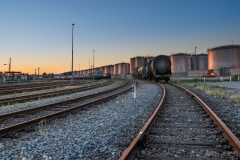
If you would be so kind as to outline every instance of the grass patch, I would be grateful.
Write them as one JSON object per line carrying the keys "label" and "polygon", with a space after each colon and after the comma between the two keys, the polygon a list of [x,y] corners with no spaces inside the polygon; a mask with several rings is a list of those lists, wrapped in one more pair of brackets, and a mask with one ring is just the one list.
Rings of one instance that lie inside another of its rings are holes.
{"label": "grass patch", "polygon": [[234,96],[230,96],[231,103],[232,102],[240,105],[240,95],[232,95]]}
{"label": "grass patch", "polygon": [[47,125],[46,119],[42,119],[39,123],[39,134],[43,136],[47,134],[47,132],[50,128],[50,125]]}
{"label": "grass patch", "polygon": [[227,99],[229,94],[229,91],[225,91],[221,88],[217,86],[208,85],[200,84],[202,85],[198,85],[193,88],[194,89],[200,90],[201,91],[209,95],[211,95],[215,97],[222,98],[223,98]]}
{"label": "grass patch", "polygon": [[183,79],[179,80],[181,79],[177,79],[175,80],[176,79],[172,79],[168,82],[172,83],[179,84],[185,83],[196,82],[204,81],[199,78],[195,78],[193,79],[188,79],[190,80]]}

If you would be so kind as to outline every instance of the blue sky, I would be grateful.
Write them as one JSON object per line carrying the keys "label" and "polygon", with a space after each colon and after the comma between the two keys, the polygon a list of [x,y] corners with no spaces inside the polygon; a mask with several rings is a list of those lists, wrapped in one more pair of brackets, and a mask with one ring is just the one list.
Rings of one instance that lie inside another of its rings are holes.
{"label": "blue sky", "polygon": [[197,53],[205,53],[208,47],[231,44],[240,44],[240,0],[203,0],[199,1],[195,0],[154,0],[150,1],[142,0],[79,0],[74,1],[60,0],[0,0],[0,52],[1,56],[0,61],[0,71],[6,71],[9,67],[2,65],[8,62],[10,56],[12,59],[12,70],[27,73],[34,73],[35,68],[40,67],[40,72],[50,72],[57,73],[70,70],[71,64],[72,40],[72,23],[74,23],[74,70],[78,70],[80,65],[81,69],[86,69],[89,65],[89,59],[93,59],[92,54],[95,49],[95,67],[123,62],[129,62],[129,58],[139,55],[143,56],[164,54],[169,55],[173,53],[182,52],[192,53],[197,46]]}

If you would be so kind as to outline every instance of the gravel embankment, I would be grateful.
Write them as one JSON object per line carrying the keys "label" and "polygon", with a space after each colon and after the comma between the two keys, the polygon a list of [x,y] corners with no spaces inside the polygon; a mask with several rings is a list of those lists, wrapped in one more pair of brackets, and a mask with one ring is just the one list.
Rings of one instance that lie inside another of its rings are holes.
{"label": "gravel embankment", "polygon": [[[145,123],[148,118],[155,109],[162,94],[160,89],[157,85],[146,82],[141,82],[137,88],[137,98],[133,99],[132,93],[130,92],[98,105],[91,106],[81,110],[76,113],[55,120],[40,129],[41,133],[40,135],[39,132],[30,134],[27,136],[17,140],[2,141],[3,145],[0,151],[0,159],[32,159],[36,160],[47,159],[54,159],[58,160],[63,159],[79,160],[86,159],[118,159],[129,144]],[[49,130],[45,132],[44,128],[49,128]]]}
{"label": "gravel embankment", "polygon": [[[240,138],[240,106],[236,104],[232,103],[225,99],[215,97],[204,93],[200,91],[189,87],[183,84],[184,88],[185,87],[194,93],[198,96],[212,109],[214,113],[216,113],[219,117],[229,128],[236,136],[239,140]],[[237,94],[239,93],[239,90],[233,89],[230,90],[229,87],[227,90],[231,92],[230,94],[233,95],[234,93]]]}

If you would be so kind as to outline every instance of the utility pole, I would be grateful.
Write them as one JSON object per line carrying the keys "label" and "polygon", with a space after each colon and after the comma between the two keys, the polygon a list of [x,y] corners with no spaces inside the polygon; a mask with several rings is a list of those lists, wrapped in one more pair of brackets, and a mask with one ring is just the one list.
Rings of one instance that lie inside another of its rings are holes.
{"label": "utility pole", "polygon": [[[197,58],[196,58],[196,49],[197,49],[197,47],[195,47],[195,70],[197,70],[196,66],[197,66],[196,63],[197,63]],[[196,73],[194,74],[196,78]],[[196,71],[195,71],[196,72]]]}
{"label": "utility pole", "polygon": [[72,71],[71,84],[73,84],[73,30],[74,24],[72,24]]}
{"label": "utility pole", "polygon": [[[12,72],[11,71],[11,58],[10,56],[9,67],[9,72]],[[9,74],[10,74],[11,73],[9,73]]]}
{"label": "utility pole", "polygon": [[89,60],[89,74],[90,72],[90,58]]}
{"label": "utility pole", "polygon": [[[94,51],[96,50],[93,50],[93,70],[92,74],[94,71]],[[94,74],[93,76],[93,81],[94,79]]]}
{"label": "utility pole", "polygon": [[39,70],[40,68],[38,66],[38,80],[39,78]]}

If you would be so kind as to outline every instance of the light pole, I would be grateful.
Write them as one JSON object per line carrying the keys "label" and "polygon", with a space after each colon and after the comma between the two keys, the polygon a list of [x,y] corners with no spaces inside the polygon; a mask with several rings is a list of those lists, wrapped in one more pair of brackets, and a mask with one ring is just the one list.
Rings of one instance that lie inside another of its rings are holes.
{"label": "light pole", "polygon": [[34,80],[36,80],[36,68],[35,71]]}
{"label": "light pole", "polygon": [[8,73],[9,71],[8,75],[10,76],[11,66],[11,58],[10,56],[9,64],[5,64],[3,65],[8,65],[9,66],[9,70]]}
{"label": "light pole", "polygon": [[[93,70],[92,74],[94,71],[94,54],[95,50],[93,50]],[[93,76],[93,81],[94,79],[94,74]]]}
{"label": "light pole", "polygon": [[39,70],[40,68],[38,66],[38,80],[39,78]]}
{"label": "light pole", "polygon": [[71,84],[73,84],[73,30],[74,24],[72,24],[72,71]]}
{"label": "light pole", "polygon": [[[197,70],[197,68],[196,67],[197,65],[196,64],[197,63],[197,59],[196,59],[196,49],[197,49],[197,47],[195,47],[195,70]],[[196,77],[196,73],[195,73],[195,77]],[[197,72],[195,71],[195,72]]]}
{"label": "light pole", "polygon": [[90,72],[90,58],[89,60],[89,74]]}
{"label": "light pole", "polygon": [[79,76],[80,74],[80,63],[79,65]]}

